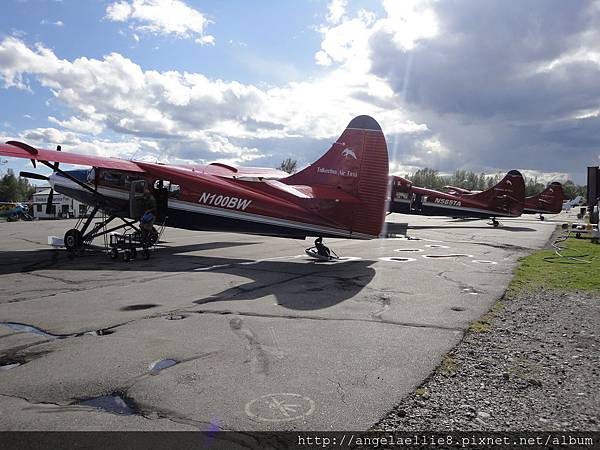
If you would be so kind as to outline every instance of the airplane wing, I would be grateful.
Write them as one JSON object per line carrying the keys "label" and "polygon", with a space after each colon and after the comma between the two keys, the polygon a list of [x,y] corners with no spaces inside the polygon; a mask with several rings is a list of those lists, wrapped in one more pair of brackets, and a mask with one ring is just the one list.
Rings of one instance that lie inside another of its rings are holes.
{"label": "airplane wing", "polygon": [[205,165],[172,165],[170,166],[191,170],[197,173],[207,174],[227,178],[249,181],[278,180],[288,177],[290,174],[280,170],[271,168],[251,167],[235,167],[227,164],[216,162]]}
{"label": "airplane wing", "polygon": [[124,160],[115,158],[82,155],[73,153],[53,150],[39,149],[17,141],[9,141],[4,144],[0,144],[0,155],[10,157],[22,158],[39,161],[52,162],[57,162],[110,169],[114,169],[135,172],[146,172],[133,161]]}
{"label": "airplane wing", "polygon": [[471,194],[475,192],[473,191],[462,188],[449,185],[442,187],[445,189],[456,192],[458,194]]}

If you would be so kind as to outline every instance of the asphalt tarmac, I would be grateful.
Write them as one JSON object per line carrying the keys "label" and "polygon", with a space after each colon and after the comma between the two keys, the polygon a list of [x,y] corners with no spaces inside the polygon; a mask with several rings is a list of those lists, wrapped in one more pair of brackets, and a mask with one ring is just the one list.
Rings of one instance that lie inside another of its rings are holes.
{"label": "asphalt tarmac", "polygon": [[210,233],[168,229],[150,259],[125,262],[95,251],[69,260],[65,251],[48,247],[48,235],[62,236],[75,220],[0,223],[0,430],[365,430],[381,419],[435,369],[446,353],[459,343],[467,326],[484,314],[506,289],[519,257],[544,246],[563,215],[541,222],[533,216],[502,220],[502,227],[495,229],[482,220],[470,221],[397,215],[387,217],[391,221],[408,223],[407,238],[360,241],[333,239],[325,241],[343,260],[329,263],[311,261],[303,252],[313,242],[226,233]]}

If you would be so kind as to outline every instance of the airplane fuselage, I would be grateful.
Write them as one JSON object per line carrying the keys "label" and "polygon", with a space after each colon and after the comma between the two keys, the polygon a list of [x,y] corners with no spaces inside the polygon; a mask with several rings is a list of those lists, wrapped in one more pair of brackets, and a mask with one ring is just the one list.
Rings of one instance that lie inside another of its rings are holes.
{"label": "airplane fuselage", "polygon": [[500,183],[486,191],[470,194],[463,193],[459,194],[453,194],[415,186],[409,180],[396,176],[391,176],[391,196],[388,209],[391,212],[432,216],[440,216],[474,218],[516,217],[521,214],[523,207],[523,183],[521,174],[512,170]]}
{"label": "airplane fuselage", "polygon": [[[276,180],[246,181],[172,168],[167,174],[162,167],[160,176],[150,176],[144,173],[97,169],[67,172],[95,189],[102,199],[78,184],[58,174],[51,175],[49,181],[56,191],[91,206],[98,206],[109,215],[133,219],[141,218],[141,211],[135,212],[131,209],[132,196],[142,196],[144,187],[149,188],[157,202],[157,223],[163,223],[167,226],[191,230],[233,232],[277,236],[303,239],[308,236],[370,238],[369,236],[343,229],[333,221],[326,219],[320,212],[338,210],[333,216],[346,221],[354,212],[356,201],[342,192],[324,188],[320,189],[289,186]],[[137,183],[141,184],[136,193],[131,191],[131,185]]]}

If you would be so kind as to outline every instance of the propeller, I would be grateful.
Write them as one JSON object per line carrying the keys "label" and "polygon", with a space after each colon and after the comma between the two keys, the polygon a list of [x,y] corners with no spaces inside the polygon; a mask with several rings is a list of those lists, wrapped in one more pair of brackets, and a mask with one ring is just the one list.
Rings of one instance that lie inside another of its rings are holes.
{"label": "propeller", "polygon": [[21,171],[19,175],[20,177],[27,178],[35,179],[44,181],[48,181],[49,179],[47,176],[35,173]]}
{"label": "propeller", "polygon": [[[51,186],[47,201],[46,208],[46,214],[49,215],[52,213],[53,199],[54,191],[52,187]],[[56,171],[59,167],[59,162],[55,162],[53,166],[53,170],[56,172]],[[62,149],[60,145],[57,145],[56,149],[57,151],[61,151]]]}

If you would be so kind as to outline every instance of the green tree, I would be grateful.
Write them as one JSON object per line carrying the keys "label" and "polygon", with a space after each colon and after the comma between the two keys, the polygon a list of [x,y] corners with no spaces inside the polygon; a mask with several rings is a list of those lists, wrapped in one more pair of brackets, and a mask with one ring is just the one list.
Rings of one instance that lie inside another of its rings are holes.
{"label": "green tree", "polygon": [[16,177],[12,169],[8,169],[5,175],[0,180],[0,201],[7,202],[11,202],[24,201],[28,200],[35,191],[35,187],[31,185],[27,179],[20,177]]}
{"label": "green tree", "polygon": [[297,169],[297,160],[292,160],[291,158],[287,158],[276,168],[278,169],[286,172],[290,174],[296,173]]}
{"label": "green tree", "polygon": [[525,181],[525,190],[526,196],[532,196],[537,194],[543,191],[546,187],[543,183],[538,182],[538,178],[536,177],[532,178],[524,177]]}
{"label": "green tree", "polygon": [[441,189],[445,184],[446,180],[442,177],[438,175],[439,173],[438,171],[430,168],[424,168],[422,169],[418,169],[415,174],[410,177],[411,181],[417,186],[433,189]]}
{"label": "green tree", "polygon": [[565,197],[569,199],[573,199],[578,196],[583,196],[585,199],[587,196],[587,186],[576,185],[572,180],[568,180],[562,184],[563,190]]}

